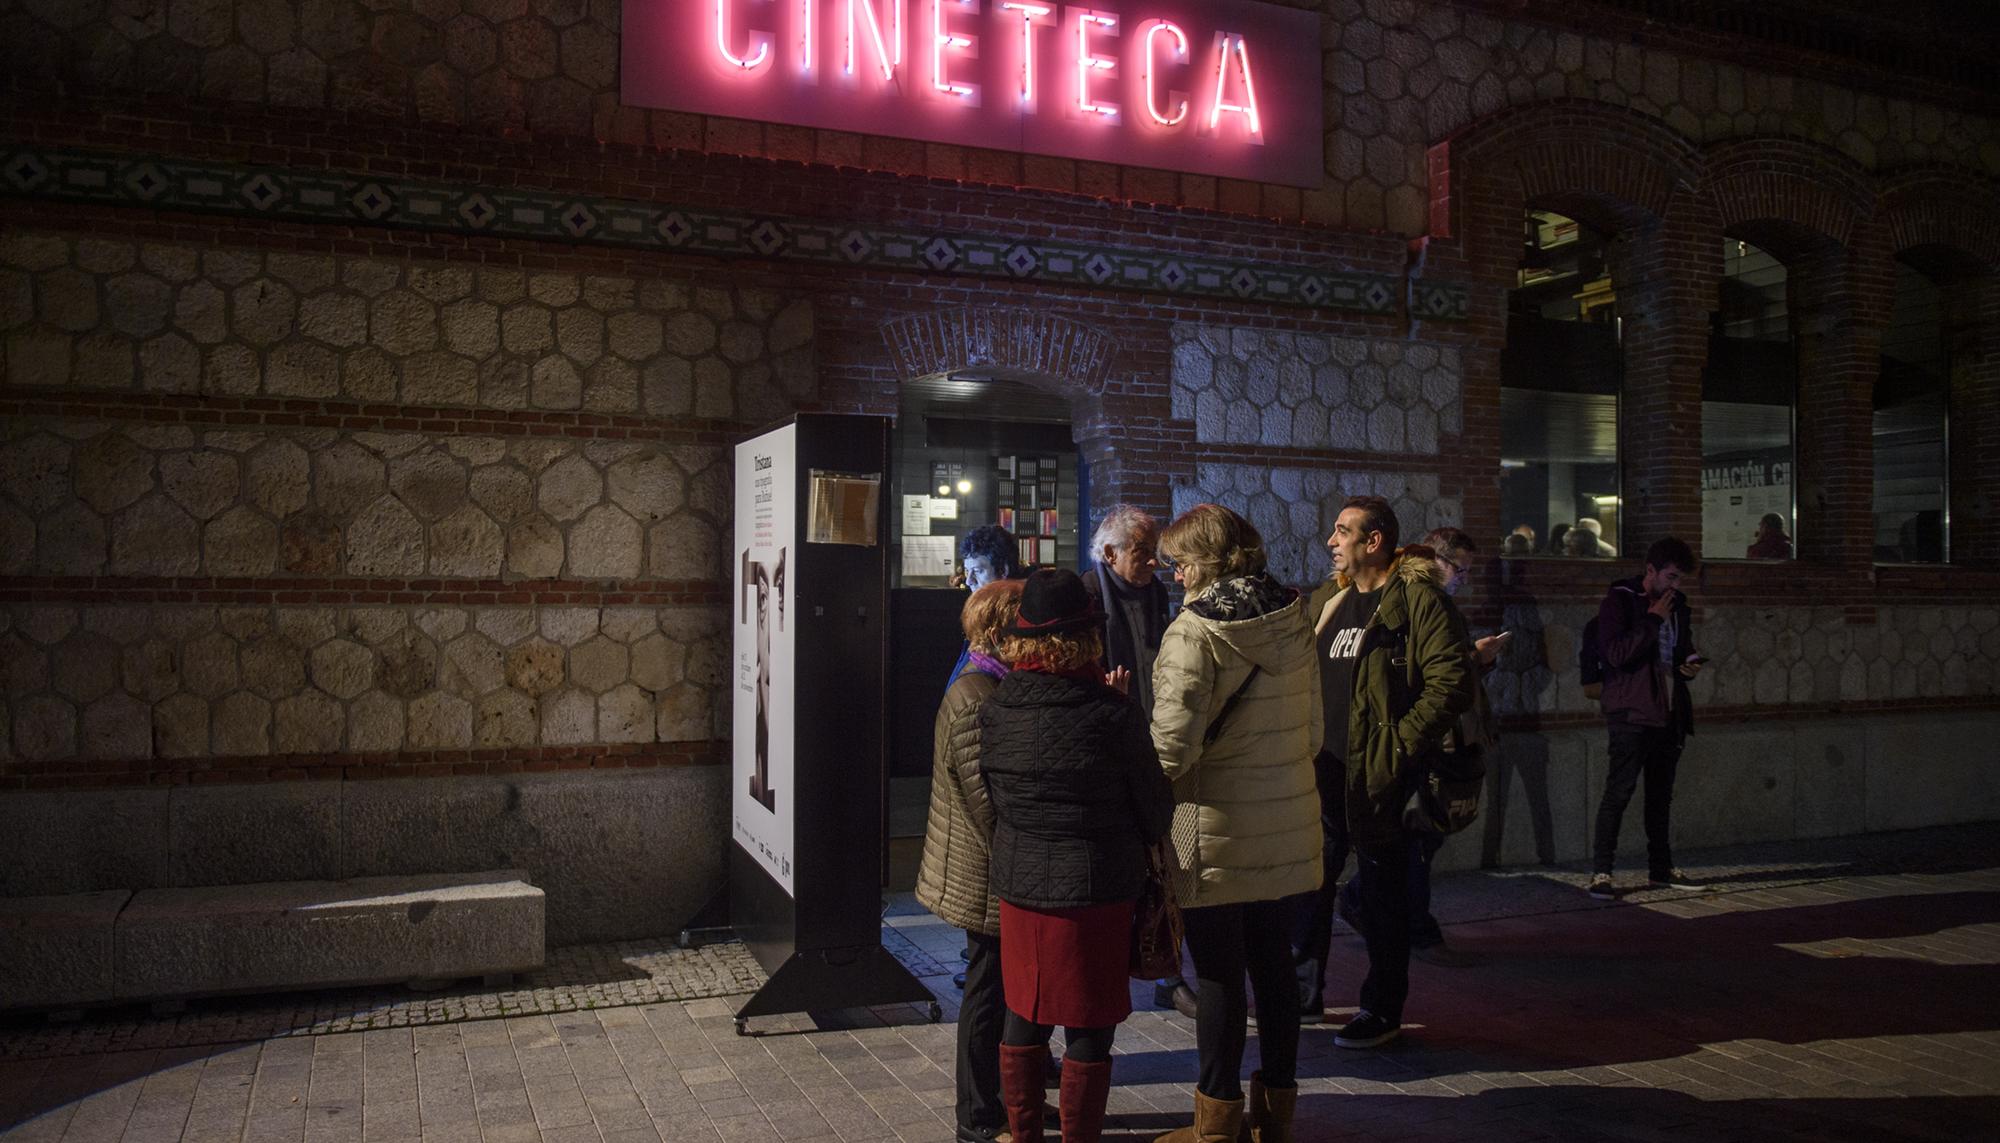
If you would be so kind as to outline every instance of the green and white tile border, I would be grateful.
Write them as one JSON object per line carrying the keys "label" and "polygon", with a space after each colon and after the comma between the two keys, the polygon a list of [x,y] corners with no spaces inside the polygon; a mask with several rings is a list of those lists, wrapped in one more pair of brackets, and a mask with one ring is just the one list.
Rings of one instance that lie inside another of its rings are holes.
{"label": "green and white tile border", "polygon": [[17,144],[0,144],[0,195],[478,234],[950,275],[962,275],[1375,314],[1393,313],[1404,288],[1414,318],[1454,320],[1468,316],[1469,292],[1459,285],[1121,247],[1035,241],[681,208],[637,201],[184,160]]}

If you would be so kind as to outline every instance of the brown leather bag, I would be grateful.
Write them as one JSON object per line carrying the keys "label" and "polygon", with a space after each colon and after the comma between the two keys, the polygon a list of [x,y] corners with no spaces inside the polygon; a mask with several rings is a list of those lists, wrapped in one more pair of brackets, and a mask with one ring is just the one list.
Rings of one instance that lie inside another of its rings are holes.
{"label": "brown leather bag", "polygon": [[1135,979],[1154,980],[1177,975],[1181,972],[1181,947],[1184,937],[1184,923],[1174,890],[1174,860],[1169,842],[1162,840],[1148,848],[1149,870],[1146,884],[1135,904],[1130,944],[1129,973]]}

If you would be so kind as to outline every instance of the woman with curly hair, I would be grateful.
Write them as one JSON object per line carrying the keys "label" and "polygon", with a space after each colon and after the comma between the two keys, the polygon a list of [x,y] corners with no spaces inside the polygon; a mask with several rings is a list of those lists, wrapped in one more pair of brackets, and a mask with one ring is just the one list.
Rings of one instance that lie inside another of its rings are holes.
{"label": "woman with curly hair", "polygon": [[1114,1029],[1131,1013],[1127,976],[1133,908],[1149,877],[1148,848],[1162,840],[1171,819],[1172,799],[1140,707],[1104,681],[1101,664],[1103,617],[1074,571],[1043,568],[1026,579],[1017,617],[1000,642],[1000,657],[1012,665],[980,712],[980,757],[995,820],[990,886],[999,899],[1000,953],[1006,1008],[1000,1053],[1001,1093],[1014,1143],[1042,1143],[1047,1045],[1056,1024],[1067,1029],[1059,1099],[1064,1143],[1087,1143],[1100,1137],[1111,1076]]}
{"label": "woman with curly hair", "polygon": [[925,839],[915,897],[936,916],[966,932],[966,966],[957,1034],[956,1075],[957,1143],[989,1143],[1008,1126],[1000,1097],[999,1044],[1006,1009],[1001,983],[998,903],[989,889],[989,866],[995,819],[980,766],[979,711],[1010,669],[995,656],[1002,633],[1013,624],[1019,609],[1022,582],[1002,579],[979,588],[967,600],[961,616],[970,666],[949,686],[935,720],[933,778]]}

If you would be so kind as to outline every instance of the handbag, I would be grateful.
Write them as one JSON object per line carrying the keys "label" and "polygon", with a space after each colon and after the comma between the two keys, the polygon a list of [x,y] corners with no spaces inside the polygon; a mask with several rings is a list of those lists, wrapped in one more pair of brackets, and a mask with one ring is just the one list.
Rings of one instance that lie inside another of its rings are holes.
{"label": "handbag", "polygon": [[1129,973],[1134,979],[1155,980],[1180,974],[1180,952],[1184,937],[1184,922],[1174,889],[1173,864],[1166,841],[1148,846],[1148,877],[1134,908],[1129,959]]}

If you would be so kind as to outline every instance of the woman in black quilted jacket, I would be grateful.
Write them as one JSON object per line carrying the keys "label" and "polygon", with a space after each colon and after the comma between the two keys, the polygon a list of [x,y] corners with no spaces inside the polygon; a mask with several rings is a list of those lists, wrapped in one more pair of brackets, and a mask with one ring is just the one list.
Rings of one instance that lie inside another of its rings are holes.
{"label": "woman in black quilted jacket", "polygon": [[981,709],[981,762],[995,818],[989,885],[1000,902],[1002,976],[1007,1012],[1001,1047],[1001,1087],[1014,1143],[1041,1143],[1047,1045],[1055,1024],[1067,1029],[1059,1106],[1065,1143],[1099,1139],[1110,1082],[1114,1027],[1129,1015],[1128,959],[1133,907],[1148,877],[1148,847],[1164,838],[1172,820],[1172,792],[1159,765],[1146,717],[1137,704],[1105,683],[1099,667],[1104,617],[1073,571],[1045,568],[1027,578],[1017,620],[999,645],[1000,657],[1013,667]]}

